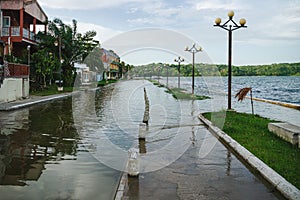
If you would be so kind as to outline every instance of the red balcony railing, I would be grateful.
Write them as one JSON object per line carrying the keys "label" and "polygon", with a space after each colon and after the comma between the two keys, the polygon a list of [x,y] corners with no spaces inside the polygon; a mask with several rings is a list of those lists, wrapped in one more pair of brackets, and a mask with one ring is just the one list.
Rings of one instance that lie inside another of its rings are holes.
{"label": "red balcony railing", "polygon": [[4,67],[4,76],[7,78],[11,77],[18,78],[28,78],[29,76],[29,67],[28,65],[12,63],[7,63],[9,64]]}

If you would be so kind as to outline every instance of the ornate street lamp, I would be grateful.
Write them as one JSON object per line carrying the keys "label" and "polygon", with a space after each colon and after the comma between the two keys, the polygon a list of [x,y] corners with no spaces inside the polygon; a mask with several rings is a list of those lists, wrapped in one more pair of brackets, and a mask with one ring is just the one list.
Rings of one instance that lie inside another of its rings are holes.
{"label": "ornate street lamp", "polygon": [[178,88],[180,88],[180,63],[183,62],[184,62],[184,58],[182,58],[179,56],[177,60],[175,57],[174,62],[177,62],[178,64]]}
{"label": "ornate street lamp", "polygon": [[201,47],[197,48],[196,47],[195,42],[191,48],[190,48],[187,46],[186,45],[185,51],[187,51],[191,53],[192,53],[192,94],[194,94],[194,75],[195,77],[194,73],[194,69],[195,57],[195,53],[202,51],[202,48]]}
{"label": "ornate street lamp", "polygon": [[232,53],[232,31],[236,30],[240,28],[245,28],[248,26],[245,26],[246,22],[247,21],[243,18],[239,20],[240,25],[237,24],[233,19],[234,13],[233,11],[229,11],[228,14],[229,19],[223,24],[221,24],[221,20],[220,18],[216,18],[215,20],[215,24],[214,26],[220,27],[228,31],[229,35],[228,36],[229,41],[228,42],[228,110],[232,109],[231,108],[231,75],[232,71],[231,67]]}

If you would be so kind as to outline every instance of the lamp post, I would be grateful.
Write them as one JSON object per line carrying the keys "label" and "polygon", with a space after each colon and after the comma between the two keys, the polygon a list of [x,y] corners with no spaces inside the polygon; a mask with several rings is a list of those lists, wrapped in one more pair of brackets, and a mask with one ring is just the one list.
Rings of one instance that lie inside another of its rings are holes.
{"label": "lamp post", "polygon": [[231,64],[232,58],[232,31],[236,30],[240,28],[245,28],[248,26],[245,26],[246,22],[247,21],[243,18],[239,20],[240,25],[237,24],[233,19],[234,13],[233,11],[229,11],[228,14],[229,19],[223,24],[221,24],[221,20],[220,18],[216,18],[215,20],[215,24],[214,26],[220,27],[229,32],[228,37],[228,110],[232,109],[231,108],[231,78],[232,68]]}
{"label": "lamp post", "polygon": [[31,46],[29,44],[27,47],[28,56],[27,63],[28,61],[28,66],[30,66],[30,50]]}
{"label": "lamp post", "polygon": [[166,85],[168,88],[168,82],[169,70],[169,66],[166,64],[163,65],[167,68],[167,76]]}
{"label": "lamp post", "polygon": [[195,57],[195,53],[202,51],[202,48],[201,47],[197,48],[196,47],[195,42],[191,48],[190,48],[187,46],[186,45],[185,51],[187,51],[191,53],[192,53],[192,94],[194,94],[194,75],[195,77],[194,73],[194,69]]}
{"label": "lamp post", "polygon": [[182,58],[179,56],[177,60],[175,57],[174,61],[178,63],[178,88],[180,88],[180,63],[183,62],[184,62],[184,58]]}
{"label": "lamp post", "polygon": [[159,85],[159,80],[160,76],[159,78],[160,74],[160,71],[161,67],[159,66],[157,67],[158,73],[158,78],[157,76],[158,83]]}
{"label": "lamp post", "polygon": [[61,81],[62,81],[61,79],[62,63],[62,44],[61,35],[59,35],[58,41],[55,41],[55,46],[58,46],[59,54],[59,80],[58,91],[63,91],[63,89]]}
{"label": "lamp post", "polygon": [[150,82],[152,79],[152,72],[150,68],[149,70],[149,76]]}

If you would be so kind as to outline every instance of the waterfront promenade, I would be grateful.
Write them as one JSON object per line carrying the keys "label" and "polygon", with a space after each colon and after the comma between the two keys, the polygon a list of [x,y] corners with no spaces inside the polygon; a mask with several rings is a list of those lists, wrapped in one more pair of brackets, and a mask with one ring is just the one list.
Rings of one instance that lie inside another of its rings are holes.
{"label": "waterfront promenade", "polygon": [[[272,190],[274,189],[271,185],[265,184],[261,177],[252,174],[250,170],[229,150],[214,137],[204,126],[198,119],[199,108],[197,103],[190,101],[185,101],[180,103],[181,109],[181,115],[182,119],[179,125],[181,127],[180,132],[187,135],[188,148],[175,162],[161,169],[150,172],[141,173],[138,178],[130,178],[124,181],[123,199],[274,199],[281,198]],[[177,102],[169,94],[165,94],[164,89],[153,86],[150,82],[139,80],[140,81],[123,81],[115,85],[116,89],[129,88],[134,89],[136,84],[141,86],[137,89],[142,91],[143,87],[147,88],[148,94],[153,107],[153,102],[162,100],[172,108],[178,106]],[[67,97],[72,94],[63,94],[40,98],[34,97],[28,99],[24,101],[15,102],[2,105],[7,111],[11,107],[15,109],[34,104]],[[155,142],[146,143],[147,153],[151,153],[156,146]],[[169,132],[178,131],[176,127],[168,126]],[[116,97],[122,97],[129,89],[126,91],[119,90],[121,94]],[[167,142],[171,142],[171,138],[164,140]],[[151,124],[156,125],[154,122],[158,122],[158,119]],[[208,147],[211,151],[206,151]]]}

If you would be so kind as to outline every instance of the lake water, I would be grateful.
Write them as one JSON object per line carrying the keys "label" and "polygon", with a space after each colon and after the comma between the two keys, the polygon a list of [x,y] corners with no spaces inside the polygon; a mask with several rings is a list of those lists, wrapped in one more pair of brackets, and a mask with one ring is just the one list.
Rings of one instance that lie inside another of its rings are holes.
{"label": "lake water", "polygon": [[[233,96],[241,89],[245,87],[251,87],[253,91],[253,97],[289,103],[300,105],[300,76],[245,76],[243,77],[232,77],[232,108],[238,111],[243,112],[251,113],[251,106],[250,99],[246,99],[239,103]],[[199,106],[201,112],[205,112],[213,110],[226,109],[227,107],[227,77],[195,77],[195,94],[202,95],[212,96],[215,100],[211,101],[211,100],[200,101],[201,106]],[[254,101],[254,113],[265,117],[277,120],[284,121],[300,126],[300,111],[293,109],[271,104],[269,103]],[[191,77],[181,77],[181,87],[191,92],[191,84],[192,80]],[[168,77],[168,85],[172,87],[177,87],[178,81],[177,77]],[[160,81],[166,84],[166,77],[161,77]]]}

